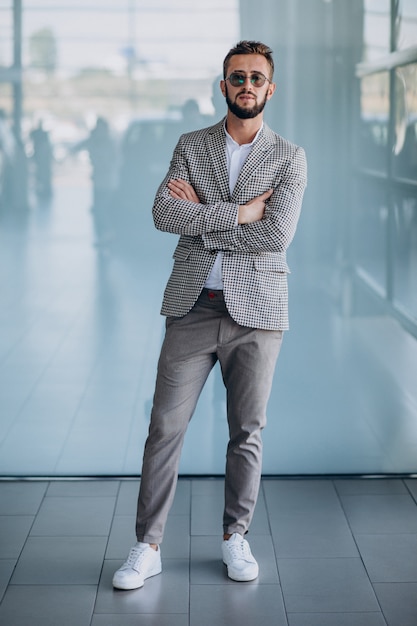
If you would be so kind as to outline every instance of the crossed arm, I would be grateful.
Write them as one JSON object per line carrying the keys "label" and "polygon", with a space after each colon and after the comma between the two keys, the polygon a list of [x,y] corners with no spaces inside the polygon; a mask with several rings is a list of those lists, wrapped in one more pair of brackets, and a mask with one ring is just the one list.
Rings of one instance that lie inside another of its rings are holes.
{"label": "crossed arm", "polygon": [[[256,197],[249,202],[243,205],[239,205],[238,210],[238,224],[247,224],[261,220],[263,218],[265,211],[265,206],[267,201],[273,193],[273,189],[271,189]],[[173,179],[167,183],[172,198],[183,200],[187,200],[199,205],[200,201],[192,185],[182,179],[178,178],[179,179]]]}
{"label": "crossed arm", "polygon": [[159,188],[152,211],[155,225],[161,231],[182,235],[201,236],[205,247],[210,250],[252,253],[267,252],[285,252],[293,237],[300,213],[302,199],[306,182],[306,166],[304,150],[297,148],[292,157],[276,174],[273,183],[275,187],[241,205],[231,201],[221,201],[210,204],[201,201],[195,187],[191,185],[187,160],[180,141],[175,150],[170,170]]}

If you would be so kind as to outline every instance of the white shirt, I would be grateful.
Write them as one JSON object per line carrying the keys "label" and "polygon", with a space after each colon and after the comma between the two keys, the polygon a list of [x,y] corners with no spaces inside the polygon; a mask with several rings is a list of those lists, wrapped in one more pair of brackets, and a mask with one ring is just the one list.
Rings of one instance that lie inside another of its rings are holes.
{"label": "white shirt", "polygon": [[[242,167],[254,144],[258,138],[259,134],[262,129],[262,125],[251,143],[240,145],[232,138],[225,128],[226,136],[226,156],[229,179],[229,187],[231,196]],[[219,251],[212,269],[206,280],[204,287],[211,289],[223,290],[222,271],[222,261],[223,253]]]}

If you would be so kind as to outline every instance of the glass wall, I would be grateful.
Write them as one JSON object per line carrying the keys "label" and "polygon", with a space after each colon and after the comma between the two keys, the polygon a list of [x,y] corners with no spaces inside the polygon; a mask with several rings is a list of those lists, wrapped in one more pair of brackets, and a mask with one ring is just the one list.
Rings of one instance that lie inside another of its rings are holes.
{"label": "glass wall", "polygon": [[360,282],[380,297],[379,306],[394,315],[417,336],[417,318],[415,304],[416,284],[414,280],[417,270],[415,255],[415,205],[417,194],[417,10],[415,2],[377,2],[366,0],[364,4],[364,34],[362,63],[358,64],[360,115],[355,136],[355,166],[358,174],[355,190],[352,240],[357,242],[354,263]]}
{"label": "glass wall", "polygon": [[[241,38],[264,40],[274,51],[277,89],[265,109],[265,121],[274,131],[306,149],[309,178],[298,229],[288,253],[289,275],[290,331],[285,335],[270,399],[264,442],[264,474],[374,474],[415,472],[417,455],[417,144],[417,14],[414,0],[136,0],[58,0],[0,0],[0,476],[71,476],[138,475],[147,432],[164,321],[158,312],[178,237],[156,231],[151,216],[153,198],[181,133],[218,122],[227,111],[218,85],[225,53]],[[183,474],[222,475],[228,436],[225,393],[218,365],[208,379],[186,437],[180,469]]]}
{"label": "glass wall", "polygon": [[[164,172],[178,131],[201,126],[214,115],[212,83],[219,73],[224,52],[238,36],[239,22],[237,0],[221,2],[192,2],[188,0],[143,2],[128,0],[124,2],[60,2],[28,0],[23,6],[16,33],[21,49],[23,107],[19,121],[21,127],[15,130],[25,143],[29,157],[35,149],[34,142],[45,132],[53,150],[54,165],[59,165],[78,151],[85,153],[77,160],[87,161],[88,149],[96,135],[91,136],[98,120],[106,122],[97,131],[97,138],[104,126],[119,149],[111,176],[115,189],[119,184],[123,202],[128,202],[129,185],[134,186],[138,181],[133,180],[123,158],[134,153],[137,140],[152,143],[159,155],[157,161],[149,154],[145,163],[138,163],[143,173],[141,184],[153,190],[156,181]],[[2,2],[2,32],[0,54],[0,64],[4,66],[4,77],[13,79],[13,13],[11,2]],[[13,104],[10,83],[3,82],[0,92],[0,107],[12,120]]]}

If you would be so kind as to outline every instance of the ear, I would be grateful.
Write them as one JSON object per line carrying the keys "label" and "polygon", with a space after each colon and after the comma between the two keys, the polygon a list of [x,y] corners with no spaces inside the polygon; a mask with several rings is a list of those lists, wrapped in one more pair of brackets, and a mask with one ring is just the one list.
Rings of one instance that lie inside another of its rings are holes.
{"label": "ear", "polygon": [[272,96],[274,93],[276,88],[276,84],[274,83],[269,83],[267,94],[267,100],[269,100]]}
{"label": "ear", "polygon": [[224,80],[221,80],[220,83],[220,89],[224,97],[226,97],[226,85]]}

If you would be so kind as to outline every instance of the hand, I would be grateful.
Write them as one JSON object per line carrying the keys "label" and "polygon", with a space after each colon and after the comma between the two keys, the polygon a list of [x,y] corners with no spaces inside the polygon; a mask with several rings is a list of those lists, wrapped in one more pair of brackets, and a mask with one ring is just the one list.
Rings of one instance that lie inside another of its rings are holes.
{"label": "hand", "polygon": [[273,193],[273,189],[271,189],[252,200],[244,205],[240,205],[238,211],[238,224],[245,224],[255,222],[261,220],[264,216],[266,200],[267,201]]}
{"label": "hand", "polygon": [[181,179],[172,179],[167,184],[171,197],[178,199],[190,201],[196,203],[200,203],[200,201],[192,186],[187,182]]}

